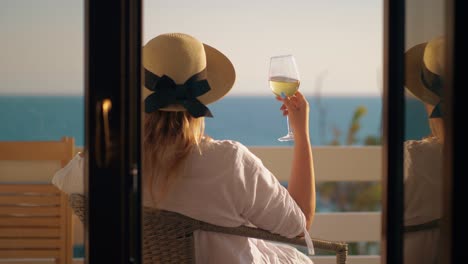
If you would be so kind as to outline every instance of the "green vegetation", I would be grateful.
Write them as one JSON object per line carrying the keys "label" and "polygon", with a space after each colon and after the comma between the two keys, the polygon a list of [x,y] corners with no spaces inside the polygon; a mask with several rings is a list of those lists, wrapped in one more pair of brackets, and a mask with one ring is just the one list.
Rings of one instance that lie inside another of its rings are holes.
{"label": "green vegetation", "polygon": [[[361,128],[361,120],[367,113],[367,108],[364,106],[358,106],[355,110],[351,118],[351,121],[347,133],[345,145],[356,145],[362,143],[362,145],[381,145],[381,136],[369,135],[364,138],[363,142],[359,142],[359,139],[357,138],[357,134]],[[329,145],[336,146],[342,145],[340,140],[342,133],[338,128],[334,127],[333,130],[333,139],[329,143]]]}
{"label": "green vegetation", "polygon": [[[324,182],[316,185],[318,199],[317,212],[336,212],[357,211],[364,212],[381,210],[381,186],[380,182]],[[381,135],[367,135],[361,139],[357,136],[362,126],[361,123],[362,119],[368,112],[366,106],[358,106],[351,117],[349,127],[346,133],[345,142],[342,142],[343,131],[336,127],[333,127],[333,139],[327,144],[332,146],[353,145],[361,145],[370,146],[381,145],[382,141]],[[315,88],[316,93],[314,97],[315,101],[314,105],[319,112],[319,138],[321,143],[325,142],[326,129],[328,125],[327,120],[327,108],[322,104],[321,95],[323,84],[328,72],[323,70],[316,79]],[[348,244],[349,246],[349,255],[370,255],[379,254],[380,247],[378,242],[352,242]],[[316,252],[320,255],[328,253],[320,252]],[[379,86],[383,81],[379,80]]]}
{"label": "green vegetation", "polygon": [[[317,185],[317,190],[321,204],[318,211],[333,211],[337,212],[358,211],[381,211],[381,186],[380,182],[325,182]],[[340,141],[342,133],[337,127],[333,128],[333,138],[328,145],[338,146],[343,145],[381,145],[381,136],[369,135],[365,137],[361,142],[357,135],[361,127],[361,120],[367,113],[367,108],[363,106],[359,106],[355,110],[352,116],[344,144]],[[357,243],[349,243],[349,255],[360,255],[379,254],[379,243],[371,242],[361,242]]]}

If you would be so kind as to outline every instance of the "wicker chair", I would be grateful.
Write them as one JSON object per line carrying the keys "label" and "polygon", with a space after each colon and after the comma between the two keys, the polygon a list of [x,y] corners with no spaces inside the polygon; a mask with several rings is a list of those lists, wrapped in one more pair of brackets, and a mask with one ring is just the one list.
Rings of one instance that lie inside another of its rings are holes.
{"label": "wicker chair", "polygon": [[[145,264],[156,263],[195,263],[194,242],[193,232],[199,230],[229,234],[268,240],[302,246],[306,246],[305,239],[299,237],[290,239],[270,232],[265,230],[243,226],[237,227],[223,227],[210,224],[173,212],[144,207],[143,218],[143,259]],[[347,259],[348,247],[346,243],[312,239],[315,249],[336,253],[336,264],[347,264]],[[84,196],[80,194],[71,194],[69,197],[69,203],[75,213],[84,224],[85,215],[86,211],[85,207],[86,201]]]}

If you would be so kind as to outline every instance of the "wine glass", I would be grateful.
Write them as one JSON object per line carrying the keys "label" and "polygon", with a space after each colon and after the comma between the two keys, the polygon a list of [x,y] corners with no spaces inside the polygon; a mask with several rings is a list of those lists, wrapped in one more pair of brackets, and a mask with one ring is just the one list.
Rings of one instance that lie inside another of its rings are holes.
{"label": "wine glass", "polygon": [[[295,59],[293,55],[282,55],[280,56],[274,56],[270,58],[269,79],[269,85],[275,95],[282,97],[286,97],[294,95],[298,89],[300,84],[300,80],[298,71]],[[284,136],[277,139],[280,141],[294,141],[293,131],[289,123],[289,119],[287,116],[287,125],[288,133]]]}

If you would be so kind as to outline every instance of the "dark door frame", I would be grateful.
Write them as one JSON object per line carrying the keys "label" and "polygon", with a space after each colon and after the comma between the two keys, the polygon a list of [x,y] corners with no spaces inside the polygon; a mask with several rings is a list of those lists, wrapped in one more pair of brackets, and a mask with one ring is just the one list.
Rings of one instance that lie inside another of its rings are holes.
{"label": "dark door frame", "polygon": [[85,255],[86,263],[123,263],[141,263],[141,232],[140,119],[140,101],[141,33],[142,29],[141,22],[141,0],[127,0],[103,1],[85,0],[85,120],[86,124],[85,135],[86,163],[85,191],[88,198],[88,212],[85,224]]}
{"label": "dark door frame", "polygon": [[405,123],[404,114],[405,110],[404,99],[404,54],[405,32],[405,0],[384,0],[384,70],[383,117],[384,121],[383,138],[383,167],[382,190],[382,226],[381,259],[383,264],[400,264],[403,260],[402,254],[403,208],[403,146]]}
{"label": "dark door frame", "polygon": [[445,91],[446,103],[444,107],[447,112],[446,127],[446,138],[444,152],[444,164],[443,215],[441,229],[441,263],[457,263],[464,262],[468,256],[468,252],[465,247],[466,235],[468,231],[468,217],[465,211],[466,205],[466,189],[468,185],[468,168],[466,159],[467,141],[466,131],[462,127],[467,119],[467,99],[463,96],[468,88],[468,82],[466,69],[468,40],[468,33],[466,29],[468,22],[468,10],[466,1],[460,0],[446,0],[446,29],[447,35],[446,64],[446,87]]}

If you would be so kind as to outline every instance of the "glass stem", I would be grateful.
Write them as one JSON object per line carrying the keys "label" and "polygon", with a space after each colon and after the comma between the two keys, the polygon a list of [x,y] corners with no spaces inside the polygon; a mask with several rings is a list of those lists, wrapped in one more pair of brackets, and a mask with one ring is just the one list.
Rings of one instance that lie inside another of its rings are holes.
{"label": "glass stem", "polygon": [[287,123],[288,135],[293,135],[293,131],[290,125],[289,118],[289,116],[285,116],[287,117]]}

